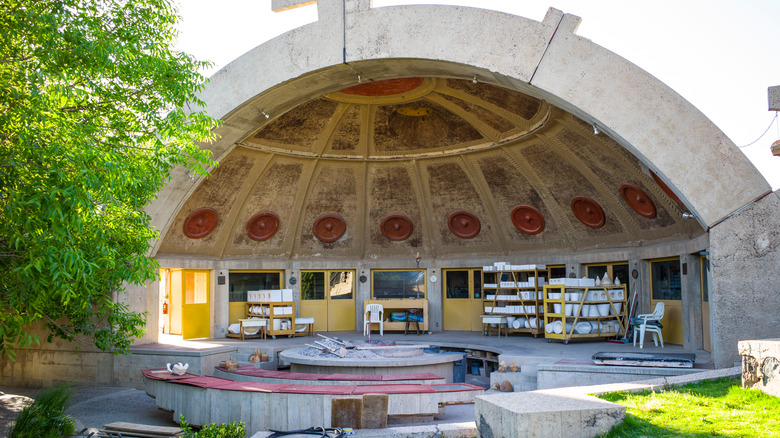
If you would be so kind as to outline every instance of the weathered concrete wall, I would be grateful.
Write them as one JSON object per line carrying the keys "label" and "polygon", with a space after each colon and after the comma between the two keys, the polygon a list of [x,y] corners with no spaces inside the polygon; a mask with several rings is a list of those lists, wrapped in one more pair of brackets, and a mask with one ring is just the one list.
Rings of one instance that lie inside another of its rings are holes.
{"label": "weathered concrete wall", "polygon": [[737,345],[739,340],[776,338],[780,337],[780,326],[776,315],[780,307],[780,191],[776,191],[730,217],[710,230],[710,253],[712,281],[710,293],[710,305],[712,316],[712,352],[716,367],[730,367],[739,360]]}

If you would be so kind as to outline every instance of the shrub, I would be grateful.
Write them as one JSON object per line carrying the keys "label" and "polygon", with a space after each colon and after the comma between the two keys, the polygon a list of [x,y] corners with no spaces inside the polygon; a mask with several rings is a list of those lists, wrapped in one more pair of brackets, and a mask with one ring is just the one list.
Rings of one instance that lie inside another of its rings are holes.
{"label": "shrub", "polygon": [[197,432],[193,431],[193,430],[182,414],[181,419],[181,429],[184,433],[183,438],[245,438],[246,436],[245,427],[243,422],[237,422],[233,421],[225,424],[209,424],[205,425]]}
{"label": "shrub", "polygon": [[64,386],[50,387],[40,392],[33,402],[24,408],[19,414],[14,425],[10,429],[8,438],[61,438],[75,433],[75,420],[64,413],[72,393],[71,388]]}

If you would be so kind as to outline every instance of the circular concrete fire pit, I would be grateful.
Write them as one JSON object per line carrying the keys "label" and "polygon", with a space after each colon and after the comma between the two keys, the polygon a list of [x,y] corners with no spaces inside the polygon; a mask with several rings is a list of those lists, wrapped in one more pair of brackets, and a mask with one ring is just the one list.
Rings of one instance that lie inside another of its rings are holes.
{"label": "circular concrete fire pit", "polygon": [[279,355],[280,359],[290,363],[290,371],[295,372],[325,374],[353,374],[368,375],[391,374],[433,373],[445,378],[447,383],[453,383],[453,363],[463,358],[463,353],[424,353],[423,349],[429,345],[401,345],[377,347],[365,345],[357,346],[349,351],[347,355],[342,358],[335,355],[313,353],[311,348],[298,348],[282,351]]}

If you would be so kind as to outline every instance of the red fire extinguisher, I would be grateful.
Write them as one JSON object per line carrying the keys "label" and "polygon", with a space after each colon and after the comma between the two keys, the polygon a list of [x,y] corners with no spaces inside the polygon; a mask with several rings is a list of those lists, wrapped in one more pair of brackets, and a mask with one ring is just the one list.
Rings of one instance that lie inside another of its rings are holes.
{"label": "red fire extinguisher", "polygon": [[164,314],[168,314],[168,304],[166,300],[163,304],[162,309],[162,313]]}

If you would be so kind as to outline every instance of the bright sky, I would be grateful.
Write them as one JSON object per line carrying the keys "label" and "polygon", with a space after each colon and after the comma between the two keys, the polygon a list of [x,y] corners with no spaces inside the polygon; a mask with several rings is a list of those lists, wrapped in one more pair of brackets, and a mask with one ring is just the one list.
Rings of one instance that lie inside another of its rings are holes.
{"label": "bright sky", "polygon": [[[497,10],[541,21],[550,6],[583,18],[576,34],[589,39],[640,66],[679,93],[712,120],[738,146],[747,145],[760,137],[774,119],[776,113],[768,111],[767,87],[780,84],[780,33],[777,26],[780,21],[780,2],[771,0],[656,0],[643,2],[622,0],[451,0],[445,1],[373,0],[373,7],[415,3],[463,5]],[[280,13],[271,12],[270,0],[220,0],[218,8],[213,0],[180,0],[182,19],[179,49],[215,64],[209,75],[247,51],[276,36],[317,19],[316,6],[307,6]],[[773,141],[780,139],[780,124],[776,121],[763,138],[754,144],[741,149],[776,190],[780,187],[780,157],[773,157],[769,148]]]}

